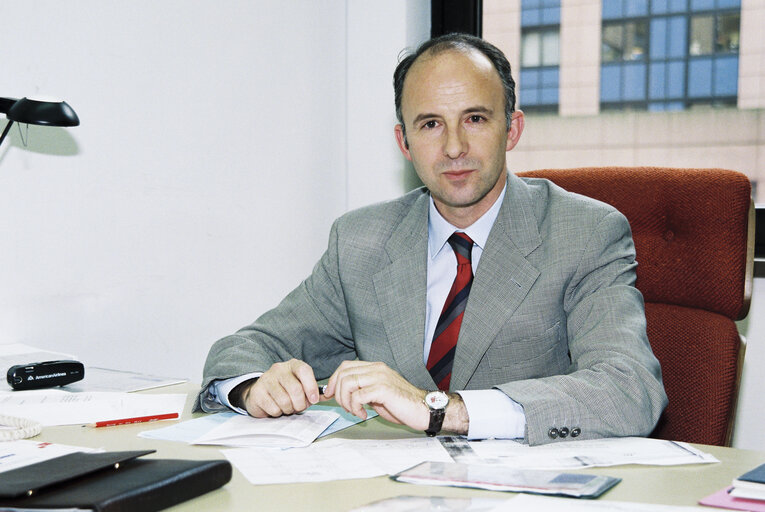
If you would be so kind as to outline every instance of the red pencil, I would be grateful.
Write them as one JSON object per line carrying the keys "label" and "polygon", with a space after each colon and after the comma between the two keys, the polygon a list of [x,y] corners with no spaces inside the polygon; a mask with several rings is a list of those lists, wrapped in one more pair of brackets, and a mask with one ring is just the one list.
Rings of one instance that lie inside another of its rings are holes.
{"label": "red pencil", "polygon": [[88,425],[96,428],[136,423],[150,422],[155,421],[169,419],[177,419],[180,415],[177,413],[166,413],[168,414],[163,414],[139,417],[111,420],[101,421]]}

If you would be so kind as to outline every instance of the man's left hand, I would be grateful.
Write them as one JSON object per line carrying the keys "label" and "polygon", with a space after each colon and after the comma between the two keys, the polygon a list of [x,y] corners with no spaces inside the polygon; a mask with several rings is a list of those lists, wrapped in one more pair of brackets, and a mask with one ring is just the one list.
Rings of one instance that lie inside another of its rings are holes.
{"label": "man's left hand", "polygon": [[[343,409],[365,420],[367,415],[364,405],[369,405],[383,418],[394,423],[406,425],[417,430],[425,430],[429,427],[430,415],[429,410],[424,401],[427,391],[416,387],[407,381],[399,374],[381,362],[351,361],[344,361],[330,378],[325,393],[325,397],[333,397]],[[464,404],[457,394],[450,394],[450,403],[447,407],[444,429],[457,433],[467,433],[468,419]]]}

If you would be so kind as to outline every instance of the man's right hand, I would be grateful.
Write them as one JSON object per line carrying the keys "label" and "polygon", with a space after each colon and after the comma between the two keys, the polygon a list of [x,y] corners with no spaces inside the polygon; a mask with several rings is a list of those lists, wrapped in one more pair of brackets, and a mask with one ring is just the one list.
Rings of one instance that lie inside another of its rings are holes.
{"label": "man's right hand", "polygon": [[252,416],[257,418],[270,417],[277,417],[301,412],[311,405],[319,402],[319,395],[317,383],[312,368],[306,363],[295,358],[285,362],[276,363],[242,391],[241,400],[244,409]]}

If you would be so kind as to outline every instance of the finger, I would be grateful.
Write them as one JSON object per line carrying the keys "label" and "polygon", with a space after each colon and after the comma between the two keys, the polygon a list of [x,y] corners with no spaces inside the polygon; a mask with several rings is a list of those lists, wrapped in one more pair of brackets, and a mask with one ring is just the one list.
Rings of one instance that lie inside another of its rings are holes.
{"label": "finger", "polygon": [[350,394],[350,412],[363,420],[367,419],[367,412],[363,406],[367,403],[365,400],[365,390],[359,389]]}
{"label": "finger", "polygon": [[349,412],[357,416],[362,417],[358,414],[358,408],[354,412],[354,404],[352,398],[352,394],[362,388],[363,380],[362,374],[358,373],[349,373],[342,377],[339,382],[339,388],[335,396],[336,400]]}
{"label": "finger", "polygon": [[277,417],[283,414],[282,410],[267,391],[264,386],[262,387],[254,387],[247,398],[247,402],[245,404],[247,412],[252,416],[257,418],[268,417]]}
{"label": "finger", "polygon": [[290,394],[293,398],[293,403],[296,407],[300,403],[304,404],[298,410],[302,410],[306,408],[305,399],[307,398],[310,403],[315,405],[319,400],[318,386],[312,368],[305,362],[297,360],[293,360],[289,362],[292,369],[292,374],[297,378],[301,388],[299,402],[295,402],[297,391],[296,389],[294,395],[291,389]]}
{"label": "finger", "polygon": [[332,397],[337,394],[337,386],[339,382],[339,379],[349,371],[361,365],[365,364],[365,362],[359,361],[343,361],[338,367],[329,379],[324,394],[327,397]]}

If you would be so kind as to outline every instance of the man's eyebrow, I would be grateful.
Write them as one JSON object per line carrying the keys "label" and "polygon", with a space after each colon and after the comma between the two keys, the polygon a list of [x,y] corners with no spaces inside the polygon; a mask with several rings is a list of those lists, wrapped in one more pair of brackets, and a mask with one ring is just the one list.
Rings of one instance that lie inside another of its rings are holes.
{"label": "man's eyebrow", "polygon": [[[490,116],[494,113],[493,109],[488,108],[483,106],[475,106],[462,110],[462,115],[475,113],[484,114]],[[432,113],[420,113],[413,119],[412,123],[417,124],[422,121],[426,119],[437,118],[442,117],[438,114]]]}

